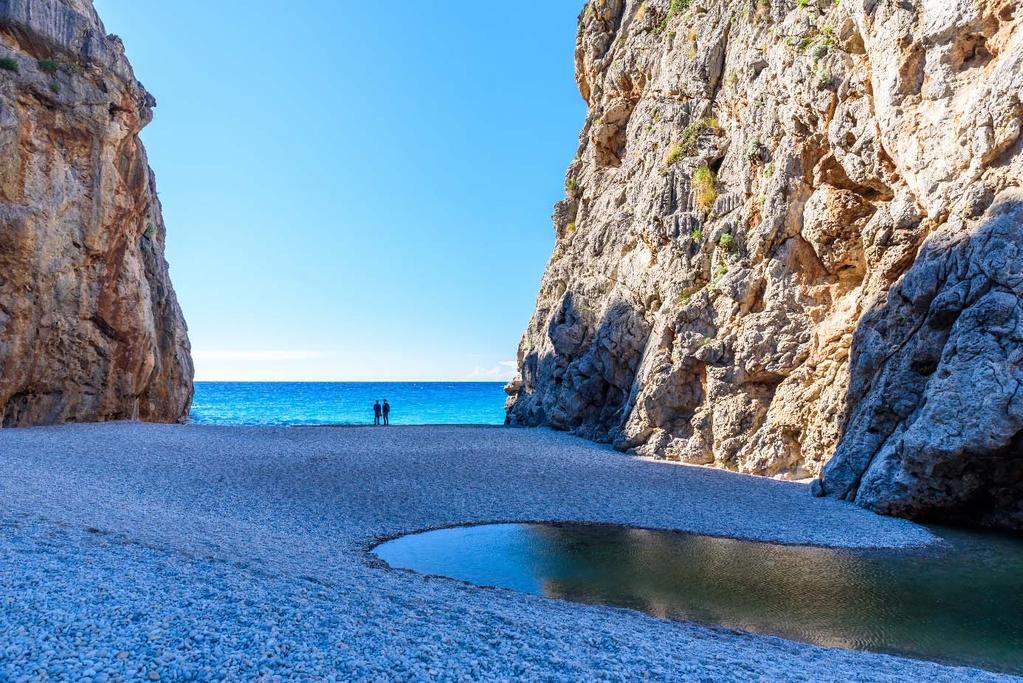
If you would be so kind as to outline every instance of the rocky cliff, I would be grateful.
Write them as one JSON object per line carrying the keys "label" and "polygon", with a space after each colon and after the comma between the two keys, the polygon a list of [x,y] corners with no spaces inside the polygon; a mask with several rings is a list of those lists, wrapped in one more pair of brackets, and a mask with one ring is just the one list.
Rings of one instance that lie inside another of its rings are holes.
{"label": "rocky cliff", "polygon": [[154,100],[134,77],[118,37],[107,35],[89,0],[0,0],[0,417],[4,426],[130,418],[157,421],[178,421],[187,414],[192,394],[192,368],[185,324],[170,281],[163,253],[165,229],[152,175],[138,133],[151,119]]}
{"label": "rocky cliff", "polygon": [[519,375],[509,386],[509,423],[552,426],[638,453],[770,476],[818,479],[813,489],[887,513],[1022,528],[1023,522],[1023,173],[1021,118],[1023,114],[1023,9],[1013,0],[591,0],[580,15],[576,52],[576,81],[590,109],[554,220],[557,239],[519,355]]}

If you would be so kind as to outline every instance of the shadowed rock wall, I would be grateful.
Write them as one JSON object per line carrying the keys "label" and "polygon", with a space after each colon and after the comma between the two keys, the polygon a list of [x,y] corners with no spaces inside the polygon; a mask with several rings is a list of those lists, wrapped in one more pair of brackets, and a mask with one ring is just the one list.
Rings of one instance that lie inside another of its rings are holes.
{"label": "shadowed rock wall", "polygon": [[137,133],[151,120],[155,101],[135,78],[117,36],[108,36],[88,0],[0,0],[0,177],[0,418],[4,426],[117,419],[176,421],[186,417],[192,394],[192,366],[186,327],[170,281],[164,254],[165,228],[153,176]]}

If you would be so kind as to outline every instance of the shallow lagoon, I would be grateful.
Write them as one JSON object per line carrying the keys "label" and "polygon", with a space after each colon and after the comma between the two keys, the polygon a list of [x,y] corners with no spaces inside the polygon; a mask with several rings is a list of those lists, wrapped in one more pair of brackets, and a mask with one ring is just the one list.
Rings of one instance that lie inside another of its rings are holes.
{"label": "shallow lagoon", "polygon": [[870,551],[782,545],[673,532],[602,525],[562,524],[492,524],[441,529],[400,537],[377,546],[373,551],[392,567],[567,600],[637,609],[662,618],[679,619],[826,645],[877,651],[1018,673],[1023,672],[1023,540],[1003,535],[934,528],[943,543],[921,548]]}

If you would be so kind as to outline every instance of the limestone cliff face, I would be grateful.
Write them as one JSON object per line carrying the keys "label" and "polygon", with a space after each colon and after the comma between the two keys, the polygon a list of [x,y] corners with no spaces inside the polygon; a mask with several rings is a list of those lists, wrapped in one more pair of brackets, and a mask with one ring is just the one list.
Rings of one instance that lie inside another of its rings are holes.
{"label": "limestone cliff face", "polygon": [[509,423],[559,427],[634,452],[763,475],[799,478],[822,475],[814,489],[890,513],[1023,528],[1023,158],[1020,135],[1023,112],[1023,7],[1013,0],[743,0],[591,0],[580,16],[576,53],[577,82],[590,110],[554,218],[557,240],[519,356],[519,375],[509,386]]}
{"label": "limestone cliff face", "polygon": [[172,288],[163,254],[165,231],[153,178],[138,133],[151,119],[154,100],[134,77],[119,39],[106,33],[89,0],[0,0],[0,417],[4,426],[115,419],[174,421],[185,418],[192,397],[192,366],[185,324]]}

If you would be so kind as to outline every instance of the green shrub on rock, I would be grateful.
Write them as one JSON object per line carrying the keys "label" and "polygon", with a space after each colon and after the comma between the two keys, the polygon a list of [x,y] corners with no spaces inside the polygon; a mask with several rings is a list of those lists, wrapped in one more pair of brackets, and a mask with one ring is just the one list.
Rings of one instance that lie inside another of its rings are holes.
{"label": "green shrub on rock", "polygon": [[709,211],[712,207],[717,197],[715,174],[706,165],[698,167],[693,173],[692,178],[692,186],[694,202],[699,209],[703,211]]}
{"label": "green shrub on rock", "polygon": [[665,165],[670,166],[676,163],[683,155],[683,149],[681,145],[675,142],[670,148],[665,158]]}

